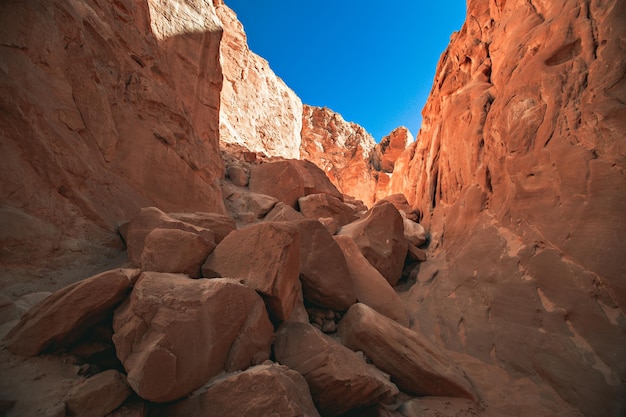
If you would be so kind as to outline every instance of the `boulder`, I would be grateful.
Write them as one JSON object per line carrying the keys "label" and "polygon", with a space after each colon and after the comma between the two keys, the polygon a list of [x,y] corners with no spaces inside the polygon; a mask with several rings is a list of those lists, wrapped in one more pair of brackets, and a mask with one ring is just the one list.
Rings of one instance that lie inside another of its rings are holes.
{"label": "boulder", "polygon": [[292,223],[297,226],[300,233],[300,279],[302,283],[304,300],[320,307],[341,311],[345,311],[356,302],[356,298],[351,276],[343,252],[325,227],[319,221],[307,219]]}
{"label": "boulder", "polygon": [[158,228],[165,229],[174,229],[181,230],[197,234],[201,236],[208,242],[215,242],[215,235],[211,230],[198,227],[171,217],[156,207],[147,207],[141,209],[129,222],[126,236],[127,250],[132,265],[137,267],[141,266],[141,258],[144,248],[145,240],[149,233]]}
{"label": "boulder", "polygon": [[350,237],[342,235],[334,236],[335,242],[339,245],[345,257],[352,281],[357,300],[361,303],[366,304],[378,312],[401,324],[407,328],[409,325],[409,319],[404,304],[396,292],[386,279],[367,261],[356,244]]}
{"label": "boulder", "polygon": [[226,175],[234,185],[244,187],[248,185],[249,177],[249,172],[241,166],[237,165],[231,165],[226,167]]}
{"label": "boulder", "polygon": [[314,405],[306,381],[301,374],[286,367],[276,364],[264,364],[252,367],[242,372],[227,374],[214,380],[206,387],[195,392],[189,397],[166,408],[160,415],[164,417],[203,417],[207,416],[232,417],[300,416],[305,417],[320,417]]}
{"label": "boulder", "polygon": [[258,291],[263,297],[273,320],[282,321],[288,318],[297,298],[300,257],[300,237],[297,227],[285,223],[271,222],[264,222],[234,231],[225,238],[208,257],[202,268],[203,276],[208,277],[226,277],[239,279],[246,285]]}
{"label": "boulder", "polygon": [[324,225],[331,235],[335,235],[339,229],[340,227],[339,223],[337,219],[332,217],[321,217],[317,219],[320,223]]}
{"label": "boulder", "polygon": [[407,258],[409,261],[418,262],[424,262],[427,260],[427,256],[425,251],[417,247],[412,243],[409,243],[408,248]]}
{"label": "boulder", "polygon": [[364,359],[309,324],[295,323],[283,323],[277,331],[274,346],[274,352],[277,361],[302,374],[309,385],[313,399],[321,415],[327,417],[337,416],[356,408],[393,400],[398,392],[397,387],[389,381],[387,376],[372,366],[367,364]]}
{"label": "boulder", "polygon": [[425,228],[421,225],[409,219],[403,211],[400,211],[403,220],[404,234],[405,237],[409,243],[415,246],[420,246],[424,244],[427,240],[427,234]]}
{"label": "boulder", "polygon": [[224,237],[232,231],[236,229],[236,224],[234,219],[226,215],[217,213],[201,212],[195,212],[193,213],[167,213],[170,217],[203,229],[210,229],[214,234],[215,242],[218,243],[222,241]]}
{"label": "boulder", "polygon": [[395,193],[397,194],[388,195],[383,198],[383,200],[392,203],[401,214],[404,213],[406,218],[415,222],[419,222],[420,218],[419,212],[413,209],[407,200],[404,194],[400,193]]}
{"label": "boulder", "polygon": [[285,221],[300,220],[305,217],[299,212],[292,207],[282,202],[278,202],[266,216],[265,215],[264,221]]}
{"label": "boulder", "polygon": [[277,160],[253,166],[250,175],[249,187],[250,191],[269,195],[295,208],[299,198],[312,194],[322,193],[330,195],[342,201],[343,196],[328,179],[323,171],[309,161],[297,160]]}
{"label": "boulder", "polygon": [[240,370],[262,362],[269,357],[273,328],[261,297],[253,290],[231,279],[205,279],[193,280],[183,275],[149,272],[143,272],[140,277],[128,300],[115,311],[113,326],[114,331],[113,340],[119,358],[127,372],[129,384],[140,397],[152,402],[168,402],[184,397],[204,384],[220,372]]}
{"label": "boulder", "polygon": [[151,271],[175,273],[183,273],[188,275],[193,278],[197,278],[201,276],[200,270],[203,263],[215,246],[214,241],[208,241],[198,234],[176,229],[162,229],[158,228],[151,231],[146,237],[144,241],[144,247],[141,257],[141,268],[145,271]]}
{"label": "boulder", "polygon": [[354,214],[354,208],[331,195],[322,193],[320,194],[313,194],[303,197],[298,200],[300,211],[305,217],[310,219],[329,218],[327,217],[335,218],[341,227],[359,218]]}
{"label": "boulder", "polygon": [[462,397],[477,401],[477,395],[465,374],[446,358],[439,349],[413,331],[408,329],[361,303],[357,303],[350,308],[339,324],[339,335],[343,344],[356,351],[362,351],[372,362],[375,366],[391,375],[392,380],[401,390],[414,395],[447,396]]}
{"label": "boulder", "polygon": [[85,417],[102,417],[106,416],[121,405],[131,394],[132,392],[126,381],[126,377],[118,371],[111,369],[98,374],[75,385],[69,392],[65,400],[66,408],[70,415]]}
{"label": "boulder", "polygon": [[62,289],[49,296],[31,308],[28,312],[23,315],[17,325],[9,331],[5,339],[6,346],[13,353],[19,355],[34,356],[46,351],[69,345],[78,339],[91,327],[111,314],[114,308],[125,299],[139,275],[140,271],[135,269],[115,269],[94,276],[78,282]]}
{"label": "boulder", "polygon": [[277,204],[278,200],[268,195],[264,194],[238,190],[225,197],[225,203],[228,210],[234,217],[249,223],[255,222],[262,218]]}
{"label": "boulder", "polygon": [[374,206],[360,219],[342,227],[337,235],[344,235],[353,239],[366,259],[386,278],[393,287],[402,276],[402,271],[407,252],[408,243],[404,235],[403,219],[396,208],[391,203],[383,202]]}

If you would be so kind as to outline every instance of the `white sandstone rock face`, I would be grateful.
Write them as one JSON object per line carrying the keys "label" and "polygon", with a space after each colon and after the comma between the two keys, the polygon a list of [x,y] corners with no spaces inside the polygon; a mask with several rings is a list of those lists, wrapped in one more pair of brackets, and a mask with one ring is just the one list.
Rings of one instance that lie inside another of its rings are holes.
{"label": "white sandstone rock face", "polygon": [[300,133],[302,126],[302,101],[271,69],[267,61],[251,51],[248,46],[242,24],[238,21],[235,13],[220,1],[216,0],[217,13],[225,29],[220,48],[221,60],[224,78],[221,94],[220,121],[220,139],[222,143],[237,144],[255,152],[261,152],[269,156],[279,156],[289,158],[299,158],[301,138]]}

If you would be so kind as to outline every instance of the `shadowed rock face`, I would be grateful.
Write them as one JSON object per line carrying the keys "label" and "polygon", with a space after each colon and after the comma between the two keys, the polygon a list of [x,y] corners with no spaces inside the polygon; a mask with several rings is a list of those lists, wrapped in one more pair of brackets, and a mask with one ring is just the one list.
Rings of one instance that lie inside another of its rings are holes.
{"label": "shadowed rock face", "polygon": [[626,147],[623,136],[626,129],[626,52],[623,40],[626,33],[625,2],[568,1],[556,3],[545,1],[468,1],[468,19],[441,58],[430,97],[423,112],[424,122],[416,144],[404,151],[409,164],[395,168],[389,189],[402,193],[425,214],[422,223],[429,227],[437,257],[447,264],[429,286],[416,286],[407,300],[420,327],[450,347],[499,364],[522,375],[536,372],[552,384],[561,396],[590,416],[624,413],[625,354],[626,254],[624,211],[626,207]]}
{"label": "shadowed rock face", "polygon": [[126,0],[114,2],[29,0],[24,2],[3,2],[0,6],[0,114],[1,143],[0,148],[0,239],[2,268],[18,276],[39,267],[56,267],[100,261],[103,254],[119,251],[122,245],[114,230],[120,221],[133,215],[140,207],[153,205],[168,211],[189,211],[192,207],[199,211],[224,212],[219,185],[214,181],[223,176],[223,165],[218,148],[218,120],[222,74],[218,51],[223,29],[210,1],[179,2],[181,7],[171,7],[157,0]]}

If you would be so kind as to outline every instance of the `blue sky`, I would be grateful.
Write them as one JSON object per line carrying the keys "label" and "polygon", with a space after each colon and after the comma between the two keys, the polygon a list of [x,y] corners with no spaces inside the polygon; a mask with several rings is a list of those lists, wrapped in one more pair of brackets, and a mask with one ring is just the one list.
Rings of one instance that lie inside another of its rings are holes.
{"label": "blue sky", "polygon": [[317,1],[293,0],[226,0],[226,4],[236,12],[246,31],[250,48],[269,61],[270,67],[295,91],[305,104],[328,107],[339,113],[347,120],[360,124],[378,141],[396,127],[404,125],[416,136],[421,120],[421,112],[430,91],[437,63],[441,54],[447,46],[452,32],[460,30],[465,18],[466,0],[440,0],[436,2],[413,0],[362,1],[352,0]]}

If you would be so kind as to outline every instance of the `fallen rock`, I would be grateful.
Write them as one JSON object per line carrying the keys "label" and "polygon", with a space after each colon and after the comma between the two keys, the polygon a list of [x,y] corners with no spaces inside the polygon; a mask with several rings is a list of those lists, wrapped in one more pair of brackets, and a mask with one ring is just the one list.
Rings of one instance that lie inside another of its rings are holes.
{"label": "fallen rock", "polygon": [[418,262],[424,262],[427,260],[427,256],[425,251],[417,247],[412,243],[409,243],[408,248],[407,259],[411,261]]}
{"label": "fallen rock", "polygon": [[118,356],[127,372],[129,384],[137,394],[148,401],[167,402],[181,398],[204,384],[220,372],[240,370],[268,359],[273,329],[261,298],[255,291],[229,279],[193,280],[183,275],[149,272],[143,272],[128,300],[115,311],[113,324],[114,332],[113,339]]}
{"label": "fallen rock", "polygon": [[229,165],[226,169],[226,175],[234,185],[244,187],[248,185],[249,177],[249,172],[241,166],[237,165]]}
{"label": "fallen rock", "polygon": [[297,227],[286,223],[268,222],[263,222],[232,232],[220,243],[207,259],[202,268],[203,277],[227,277],[241,280],[245,285],[258,291],[263,297],[273,320],[282,321],[288,318],[297,298],[300,257],[300,237]]}
{"label": "fallen rock", "polygon": [[261,219],[277,204],[278,200],[268,195],[252,192],[243,192],[237,191],[225,197],[225,203],[228,210],[234,217],[247,223],[251,223],[256,222]]}
{"label": "fallen rock", "polygon": [[477,396],[471,384],[460,370],[440,353],[436,347],[413,331],[380,314],[364,304],[358,303],[351,307],[341,320],[339,326],[339,335],[343,344],[356,351],[361,351],[380,369],[390,374],[393,382],[402,390],[412,395],[446,396],[462,397],[477,401]]}
{"label": "fallen rock", "polygon": [[338,220],[332,217],[321,217],[317,219],[320,223],[324,225],[331,235],[335,235],[339,229],[340,227]]}
{"label": "fallen rock", "polygon": [[145,240],[149,233],[158,228],[165,229],[174,229],[181,230],[197,234],[201,236],[208,242],[215,242],[215,235],[211,230],[198,227],[184,222],[171,217],[156,207],[147,207],[142,209],[129,221],[126,239],[128,255],[133,266],[141,267],[141,258],[144,248]]}
{"label": "fallen rock", "polygon": [[210,229],[214,234],[215,242],[218,243],[222,241],[229,233],[236,229],[236,224],[234,219],[226,215],[217,213],[199,212],[192,213],[167,213],[170,217],[203,229]]}
{"label": "fallen rock", "polygon": [[326,228],[318,220],[303,220],[292,223],[298,228],[300,234],[300,279],[302,283],[304,300],[320,307],[341,311],[345,311],[356,302],[356,298],[351,276],[343,253]]}
{"label": "fallen rock", "polygon": [[310,325],[299,323],[283,323],[277,331],[274,346],[274,352],[277,361],[301,373],[309,385],[313,399],[322,416],[337,416],[355,408],[393,400],[398,393],[397,387],[388,380],[387,376],[372,366],[365,363],[363,359],[349,349],[343,346]]}
{"label": "fallen rock", "polygon": [[404,214],[406,218],[415,222],[419,222],[420,218],[420,214],[419,211],[413,209],[407,200],[405,195],[401,193],[395,193],[397,194],[387,195],[382,199],[393,204],[399,212]]}
{"label": "fallen rock", "polygon": [[343,196],[316,165],[310,162],[301,160],[277,160],[253,166],[250,174],[249,189],[254,192],[269,195],[295,208],[299,198],[312,194],[317,194],[321,193],[330,195],[342,201]]}
{"label": "fallen rock", "polygon": [[358,301],[369,306],[378,312],[384,315],[406,327],[409,327],[409,318],[403,302],[390,284],[365,258],[356,244],[349,236],[339,235],[334,237],[334,239],[341,249],[347,262],[355,292]]}
{"label": "fallen rock", "polygon": [[282,202],[278,202],[270,212],[265,216],[264,221],[287,221],[300,220],[304,218],[302,214],[290,206]]}
{"label": "fallen rock", "polygon": [[403,211],[400,211],[403,220],[404,234],[405,237],[409,243],[415,246],[420,246],[424,244],[427,240],[427,234],[425,228],[420,224],[408,219],[406,215]]}
{"label": "fallen rock", "polygon": [[337,235],[344,235],[353,239],[366,259],[386,278],[393,287],[402,276],[402,271],[407,252],[408,243],[404,235],[403,219],[396,208],[389,202],[381,202],[373,207],[360,219],[342,227]]}
{"label": "fallen rock", "polygon": [[128,294],[139,275],[140,271],[135,269],[115,269],[91,277],[64,288],[54,293],[37,304],[24,314],[17,325],[9,331],[5,339],[6,346],[15,355],[34,356],[46,351],[69,345],[81,337],[84,332],[107,316]]}
{"label": "fallen rock", "polygon": [[214,241],[208,241],[198,234],[175,229],[162,229],[158,228],[150,232],[146,237],[144,241],[144,248],[141,257],[141,266],[144,271],[152,271],[174,273],[183,273],[188,275],[193,278],[197,278],[201,276],[201,266],[215,246]]}
{"label": "fallen rock", "polygon": [[298,200],[300,211],[305,217],[310,219],[329,218],[335,218],[341,227],[359,218],[355,215],[354,208],[331,195],[321,193],[319,194],[313,194],[303,197]]}
{"label": "fallen rock", "polygon": [[214,380],[205,388],[200,389],[187,398],[166,408],[161,415],[165,417],[202,417],[209,416],[232,417],[300,416],[305,417],[320,417],[314,405],[308,386],[303,376],[287,367],[276,364],[264,364],[252,367],[242,372],[225,375]]}
{"label": "fallen rock", "polygon": [[130,396],[132,392],[126,381],[126,377],[118,371],[112,369],[103,372],[83,381],[72,388],[69,392],[65,400],[66,408],[70,416],[91,417],[102,417],[106,416],[117,408]]}

